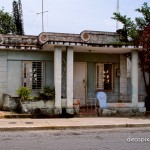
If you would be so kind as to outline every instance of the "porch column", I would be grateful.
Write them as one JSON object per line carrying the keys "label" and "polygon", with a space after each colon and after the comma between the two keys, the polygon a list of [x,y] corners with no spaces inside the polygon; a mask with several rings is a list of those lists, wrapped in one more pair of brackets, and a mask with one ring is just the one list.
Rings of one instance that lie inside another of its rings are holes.
{"label": "porch column", "polygon": [[68,47],[67,50],[67,110],[66,110],[68,114],[74,114],[73,105],[73,47]]}
{"label": "porch column", "polygon": [[126,95],[127,93],[127,59],[125,55],[121,54],[120,57],[120,73],[121,71],[120,78],[120,94],[122,95]]}
{"label": "porch column", "polygon": [[62,51],[61,47],[55,47],[54,50],[54,76],[55,92],[55,108],[54,112],[57,116],[57,114],[61,114],[62,113],[61,104],[61,78],[62,72],[61,74],[62,66]]}
{"label": "porch column", "polygon": [[138,51],[136,50],[132,50],[131,55],[132,53],[132,65],[131,78],[132,92],[132,106],[134,107],[138,107]]}

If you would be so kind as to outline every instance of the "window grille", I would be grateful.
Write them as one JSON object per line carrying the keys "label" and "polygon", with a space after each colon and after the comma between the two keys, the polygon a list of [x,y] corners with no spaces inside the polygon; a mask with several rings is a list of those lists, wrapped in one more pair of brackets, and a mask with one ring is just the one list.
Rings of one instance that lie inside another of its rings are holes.
{"label": "window grille", "polygon": [[113,83],[114,85],[113,81],[114,83],[113,76],[113,64],[108,64],[110,63],[106,64],[102,63],[97,63],[96,66],[96,90],[112,91],[113,89]]}
{"label": "window grille", "polygon": [[23,61],[23,86],[28,87],[32,89],[42,89],[44,80],[43,71],[44,73],[44,63],[39,61]]}

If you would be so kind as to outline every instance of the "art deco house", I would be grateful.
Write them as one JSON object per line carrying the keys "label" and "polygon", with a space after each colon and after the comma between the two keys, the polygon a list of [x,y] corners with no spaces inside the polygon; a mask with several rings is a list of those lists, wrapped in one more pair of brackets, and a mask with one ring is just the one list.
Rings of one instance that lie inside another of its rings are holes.
{"label": "art deco house", "polygon": [[55,87],[55,95],[54,114],[62,114],[62,105],[66,108],[66,112],[72,114],[74,113],[73,104],[74,99],[80,99],[80,107],[90,105],[95,106],[96,92],[100,90],[106,93],[107,97],[107,104],[108,108],[121,109],[134,108],[138,108],[141,113],[145,111],[144,101],[145,94],[143,78],[138,63],[138,52],[142,49],[131,46],[126,46],[119,44],[121,37],[120,35],[114,32],[84,31],[79,34],[72,34],[43,32],[38,36],[28,36],[6,35],[0,35],[0,106],[2,106],[3,101],[2,96],[4,92],[12,96],[16,97],[16,91],[19,87],[24,86],[30,87],[32,90],[32,95],[36,95],[46,84]]}

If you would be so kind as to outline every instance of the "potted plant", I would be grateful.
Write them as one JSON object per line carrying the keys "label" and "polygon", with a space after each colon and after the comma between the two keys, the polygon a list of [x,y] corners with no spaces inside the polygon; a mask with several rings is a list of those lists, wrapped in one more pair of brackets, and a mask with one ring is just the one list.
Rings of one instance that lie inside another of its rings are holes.
{"label": "potted plant", "polygon": [[17,90],[16,91],[17,94],[19,98],[19,110],[22,112],[27,112],[27,109],[23,106],[22,102],[23,102],[30,99],[29,94],[30,96],[31,90],[31,89],[27,87],[21,86],[23,87],[21,87]]}
{"label": "potted plant", "polygon": [[43,91],[41,92],[39,92],[39,98],[43,100],[49,100],[53,101],[55,98],[55,89],[52,87],[48,86],[44,86]]}
{"label": "potted plant", "polygon": [[29,99],[29,96],[31,92],[31,89],[27,87],[23,87],[23,86],[19,88],[16,92],[18,96],[19,96],[21,101],[24,101]]}

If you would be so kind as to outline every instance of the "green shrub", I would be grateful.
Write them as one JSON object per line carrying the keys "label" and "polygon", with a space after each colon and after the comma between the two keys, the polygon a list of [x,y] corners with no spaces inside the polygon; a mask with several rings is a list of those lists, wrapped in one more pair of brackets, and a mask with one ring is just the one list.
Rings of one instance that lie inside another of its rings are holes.
{"label": "green shrub", "polygon": [[55,96],[55,88],[53,88],[49,86],[45,86],[43,89],[43,91],[39,93],[39,98],[43,100],[54,100]]}
{"label": "green shrub", "polygon": [[29,96],[31,92],[31,89],[27,87],[21,87],[17,90],[16,91],[17,95],[21,98],[22,101],[30,99]]}

